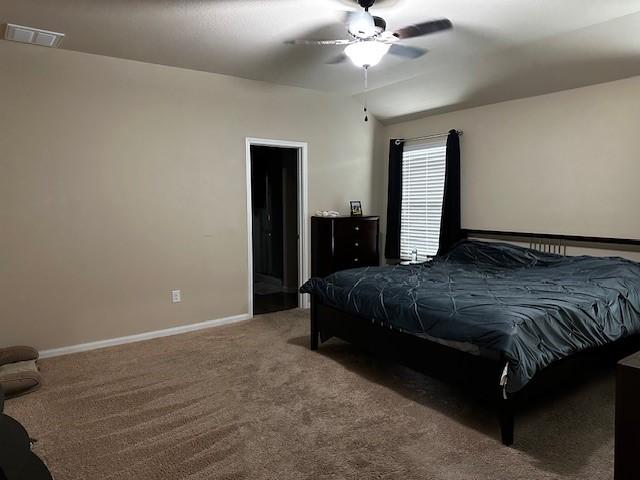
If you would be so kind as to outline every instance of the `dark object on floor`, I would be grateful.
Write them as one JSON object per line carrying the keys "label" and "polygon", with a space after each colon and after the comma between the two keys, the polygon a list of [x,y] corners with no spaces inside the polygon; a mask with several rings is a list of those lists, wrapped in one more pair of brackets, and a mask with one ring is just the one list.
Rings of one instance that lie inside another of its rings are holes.
{"label": "dark object on floor", "polygon": [[41,385],[41,377],[36,362],[39,357],[38,351],[31,347],[23,346],[17,346],[0,349],[0,384],[6,396],[10,398],[26,394],[38,389]]}
{"label": "dark object on floor", "polygon": [[616,406],[615,413],[616,417],[615,436],[615,480],[636,480],[640,472],[640,460],[638,456],[640,451],[640,351],[618,362],[616,380]]}
{"label": "dark object on floor", "polygon": [[324,277],[338,271],[354,268],[379,265],[379,217],[373,216],[349,217],[325,217],[313,216],[311,220],[311,276],[316,277]]}
{"label": "dark object on floor", "polygon": [[[10,416],[0,413],[0,479],[5,480],[52,480],[52,476],[45,465],[31,450],[31,441],[27,432],[21,424]],[[4,393],[0,387],[0,404],[4,406]]]}

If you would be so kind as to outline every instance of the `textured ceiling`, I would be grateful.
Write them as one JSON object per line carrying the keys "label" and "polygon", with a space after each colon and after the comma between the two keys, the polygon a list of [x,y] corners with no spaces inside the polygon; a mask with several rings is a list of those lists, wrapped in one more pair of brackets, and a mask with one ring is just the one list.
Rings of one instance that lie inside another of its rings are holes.
{"label": "textured ceiling", "polygon": [[283,42],[296,38],[345,38],[345,29],[340,23],[346,8],[354,3],[348,0],[4,0],[0,4],[0,23],[17,23],[66,33],[62,48],[206,71],[358,96],[380,120],[391,122],[420,115],[518,98],[622,78],[640,74],[640,0],[379,0],[372,12],[386,18],[390,29],[434,18],[447,17],[453,21],[455,30],[405,42],[430,49],[428,55],[412,61],[388,57],[370,72],[369,90],[365,94],[361,71],[349,64],[329,65],[323,63],[341,51],[340,47],[292,46]]}

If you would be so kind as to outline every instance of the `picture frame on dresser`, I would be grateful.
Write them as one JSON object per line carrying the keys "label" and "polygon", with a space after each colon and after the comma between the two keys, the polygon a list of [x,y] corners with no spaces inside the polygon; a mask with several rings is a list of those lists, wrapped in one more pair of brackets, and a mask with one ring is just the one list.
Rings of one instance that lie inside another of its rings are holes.
{"label": "picture frame on dresser", "polygon": [[352,201],[350,202],[350,206],[351,216],[354,217],[362,217],[363,213],[361,201]]}

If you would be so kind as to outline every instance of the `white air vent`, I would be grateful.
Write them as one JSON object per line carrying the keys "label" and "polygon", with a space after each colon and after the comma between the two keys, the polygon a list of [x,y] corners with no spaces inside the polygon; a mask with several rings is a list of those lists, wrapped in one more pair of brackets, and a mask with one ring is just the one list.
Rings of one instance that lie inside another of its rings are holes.
{"label": "white air vent", "polygon": [[39,45],[49,47],[58,47],[65,35],[62,33],[53,32],[39,29],[12,24],[7,24],[5,35],[6,40]]}

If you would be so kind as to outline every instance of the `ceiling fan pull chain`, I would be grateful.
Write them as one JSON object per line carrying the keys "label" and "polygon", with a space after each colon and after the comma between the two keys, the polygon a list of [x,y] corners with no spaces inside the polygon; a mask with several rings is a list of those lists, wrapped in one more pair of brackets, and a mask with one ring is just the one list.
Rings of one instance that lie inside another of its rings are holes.
{"label": "ceiling fan pull chain", "polygon": [[363,121],[368,122],[368,116],[366,102],[366,91],[368,88],[368,68],[366,65],[364,68],[364,73],[365,93],[365,100],[364,109],[365,117]]}

